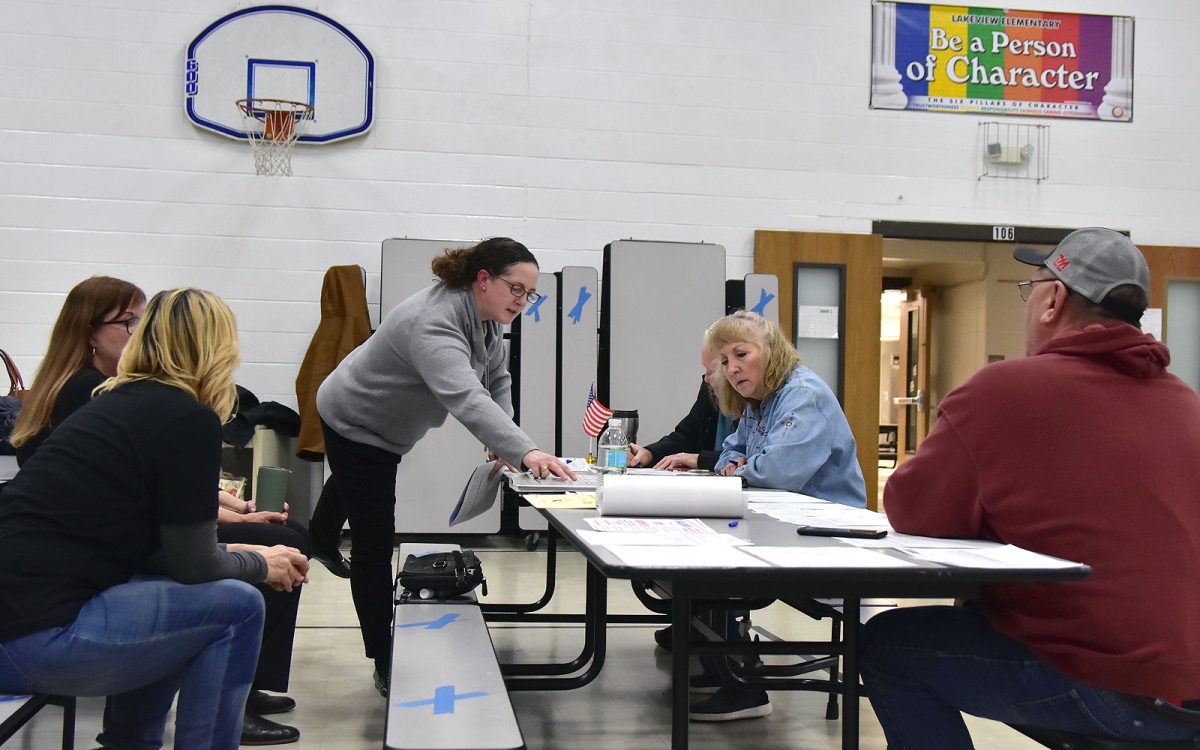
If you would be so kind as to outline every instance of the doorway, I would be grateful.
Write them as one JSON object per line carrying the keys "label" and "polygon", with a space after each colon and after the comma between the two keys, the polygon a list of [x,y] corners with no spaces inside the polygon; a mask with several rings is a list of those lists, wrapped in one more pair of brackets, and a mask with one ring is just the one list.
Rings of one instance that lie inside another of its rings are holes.
{"label": "doorway", "polygon": [[912,455],[936,420],[937,406],[945,396],[989,362],[1023,356],[1023,307],[1013,285],[1028,276],[1027,269],[1011,258],[1012,243],[972,242],[884,238],[882,266],[880,388],[879,405],[881,454],[878,469],[878,497],[880,509],[886,480],[903,460]]}

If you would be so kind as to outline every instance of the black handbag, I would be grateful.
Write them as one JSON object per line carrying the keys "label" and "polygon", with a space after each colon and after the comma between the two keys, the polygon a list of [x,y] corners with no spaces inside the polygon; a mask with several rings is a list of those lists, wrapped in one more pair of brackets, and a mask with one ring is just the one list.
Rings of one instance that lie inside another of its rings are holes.
{"label": "black handbag", "polygon": [[423,599],[445,599],[457,597],[469,592],[478,586],[482,586],[482,595],[487,596],[487,586],[481,563],[473,551],[460,552],[456,550],[451,552],[438,552],[419,556],[410,554],[405,561],[397,577],[400,603],[412,598]]}

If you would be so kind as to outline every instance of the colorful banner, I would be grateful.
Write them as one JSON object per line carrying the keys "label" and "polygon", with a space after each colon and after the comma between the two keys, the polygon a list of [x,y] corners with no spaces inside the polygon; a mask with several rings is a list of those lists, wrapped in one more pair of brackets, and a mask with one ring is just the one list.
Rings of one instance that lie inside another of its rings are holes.
{"label": "colorful banner", "polygon": [[1056,117],[1126,121],[1132,120],[1133,22],[1132,17],[1090,15],[903,3],[880,2],[873,4],[872,108]]}

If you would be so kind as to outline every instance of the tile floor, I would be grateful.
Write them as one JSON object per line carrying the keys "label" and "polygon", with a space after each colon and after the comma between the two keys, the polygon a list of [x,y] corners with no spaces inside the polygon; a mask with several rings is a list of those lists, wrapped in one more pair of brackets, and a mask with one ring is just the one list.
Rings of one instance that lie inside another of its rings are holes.
{"label": "tile floor", "polygon": [[[609,631],[607,660],[601,675],[590,685],[571,692],[514,692],[512,699],[529,750],[584,750],[600,749],[665,750],[670,747],[669,655],[654,646],[651,626],[613,625]],[[385,703],[372,688],[370,663],[363,657],[348,582],[334,577],[317,565],[302,599],[289,694],[299,702],[295,713],[276,717],[302,730],[295,750],[377,750],[383,746]],[[690,725],[690,747],[696,750],[743,747],[758,750],[835,750],[840,747],[840,723],[824,720],[824,694],[775,691],[772,695],[774,714],[764,718],[734,722]],[[473,537],[460,540],[480,552],[488,577],[490,599],[497,601],[530,601],[541,595],[544,576],[545,547],[529,553],[521,540],[503,537]],[[502,661],[571,657],[577,655],[583,634],[578,626],[525,627],[493,625],[493,639]],[[777,604],[754,614],[755,625],[795,639],[827,637],[827,627]],[[582,611],[583,560],[576,552],[561,552],[556,599],[551,606],[568,611]],[[4,747],[25,750],[58,748],[59,711],[49,707]],[[1036,750],[1039,746],[998,723],[968,719],[978,750]],[[81,700],[76,736],[78,749],[94,748],[102,704],[98,699]],[[644,613],[625,581],[610,582],[610,611]],[[886,746],[868,703],[862,701],[862,750],[883,750]]]}

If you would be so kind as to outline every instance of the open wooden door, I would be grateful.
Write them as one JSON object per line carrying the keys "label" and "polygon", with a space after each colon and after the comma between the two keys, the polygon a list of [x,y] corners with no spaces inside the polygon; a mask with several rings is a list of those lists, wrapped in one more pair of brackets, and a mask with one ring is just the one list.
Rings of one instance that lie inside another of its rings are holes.
{"label": "open wooden door", "polygon": [[929,310],[929,291],[925,289],[908,290],[908,299],[900,304],[900,364],[903,375],[904,395],[893,399],[893,403],[900,407],[898,414],[897,465],[912,457],[928,432],[929,424],[930,363],[929,358],[930,319]]}
{"label": "open wooden door", "polygon": [[779,280],[779,322],[790,340],[794,341],[797,310],[795,293],[797,268],[806,264],[833,266],[843,270],[843,301],[839,315],[842,406],[856,441],[858,457],[866,483],[866,494],[869,508],[877,510],[879,405],[879,380],[882,253],[882,236],[759,230],[755,234],[755,272],[774,274]]}

